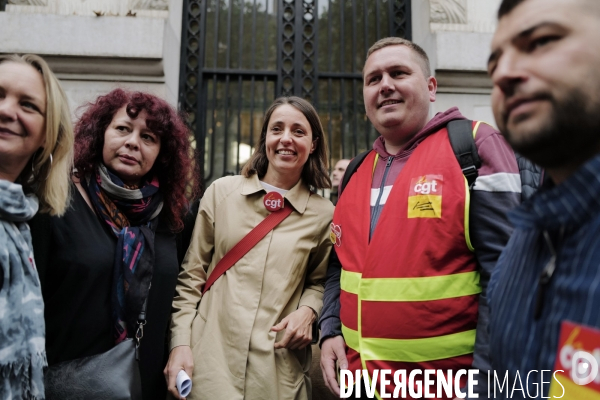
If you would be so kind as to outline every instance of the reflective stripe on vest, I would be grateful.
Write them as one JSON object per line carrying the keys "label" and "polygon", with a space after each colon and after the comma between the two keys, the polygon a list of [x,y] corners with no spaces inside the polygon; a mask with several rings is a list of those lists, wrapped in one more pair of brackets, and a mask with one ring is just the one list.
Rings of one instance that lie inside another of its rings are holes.
{"label": "reflective stripe on vest", "polygon": [[400,302],[421,301],[429,301],[473,295],[481,293],[481,288],[479,284],[480,275],[478,271],[450,275],[414,278],[371,278],[361,279],[361,274],[342,270],[341,275],[341,290],[358,295],[360,300],[373,301],[396,301]]}
{"label": "reflective stripe on vest", "polygon": [[357,352],[359,352],[363,361],[378,360],[383,360],[401,362],[420,362],[450,358],[472,353],[475,340],[476,330],[472,330],[448,335],[429,338],[413,339],[408,340],[404,339],[360,338],[358,332],[342,325],[342,333],[348,347]]}

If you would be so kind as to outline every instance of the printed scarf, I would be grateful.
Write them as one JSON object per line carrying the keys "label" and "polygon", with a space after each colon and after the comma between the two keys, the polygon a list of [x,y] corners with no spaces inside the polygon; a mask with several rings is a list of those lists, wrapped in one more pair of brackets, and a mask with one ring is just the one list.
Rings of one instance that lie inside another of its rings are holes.
{"label": "printed scarf", "polygon": [[44,307],[39,278],[34,264],[30,230],[27,222],[38,212],[38,202],[36,196],[25,196],[21,185],[0,179],[0,267],[2,272],[0,282],[0,399],[44,399],[43,369],[46,365]]}
{"label": "printed scarf", "polygon": [[163,203],[157,177],[143,181],[141,187],[136,189],[127,188],[121,179],[101,165],[96,172],[83,179],[81,183],[88,195],[99,218],[108,225],[117,239],[111,294],[112,317],[115,345],[135,334],[138,316],[148,295],[153,272],[155,232],[159,214],[162,209]]}

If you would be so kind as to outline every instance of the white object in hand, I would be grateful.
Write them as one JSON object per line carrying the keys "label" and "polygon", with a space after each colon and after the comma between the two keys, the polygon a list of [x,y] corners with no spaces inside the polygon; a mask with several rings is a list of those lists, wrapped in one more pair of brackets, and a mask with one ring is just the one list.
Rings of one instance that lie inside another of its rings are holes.
{"label": "white object in hand", "polygon": [[192,382],[190,378],[184,370],[180,370],[176,378],[176,385],[179,393],[181,397],[187,397],[191,391],[192,386]]}

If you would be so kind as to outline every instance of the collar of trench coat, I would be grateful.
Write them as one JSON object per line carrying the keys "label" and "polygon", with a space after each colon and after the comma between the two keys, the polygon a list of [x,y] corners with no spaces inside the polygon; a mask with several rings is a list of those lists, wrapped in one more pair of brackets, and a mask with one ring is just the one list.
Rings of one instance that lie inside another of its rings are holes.
{"label": "collar of trench coat", "polygon": [[[298,213],[303,214],[307,206],[311,193],[308,187],[304,183],[302,179],[300,179],[293,188],[292,188],[285,194],[284,198],[287,199],[292,206]],[[262,191],[266,192],[260,182],[257,174],[254,174],[245,180],[242,186],[242,195],[250,195]]]}

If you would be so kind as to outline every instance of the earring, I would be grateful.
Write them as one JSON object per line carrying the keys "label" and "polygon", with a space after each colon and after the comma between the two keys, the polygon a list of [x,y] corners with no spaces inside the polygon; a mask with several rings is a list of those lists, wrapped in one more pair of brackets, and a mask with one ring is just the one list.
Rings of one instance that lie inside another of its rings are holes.
{"label": "earring", "polygon": [[[39,150],[38,148],[34,154],[32,158],[32,175],[35,177],[37,174],[35,170],[35,161],[33,161],[37,158],[37,154]],[[49,158],[50,164],[48,168],[46,176],[44,180],[47,180],[48,177],[50,172],[51,166],[52,168],[53,158],[52,153],[50,153]]]}

